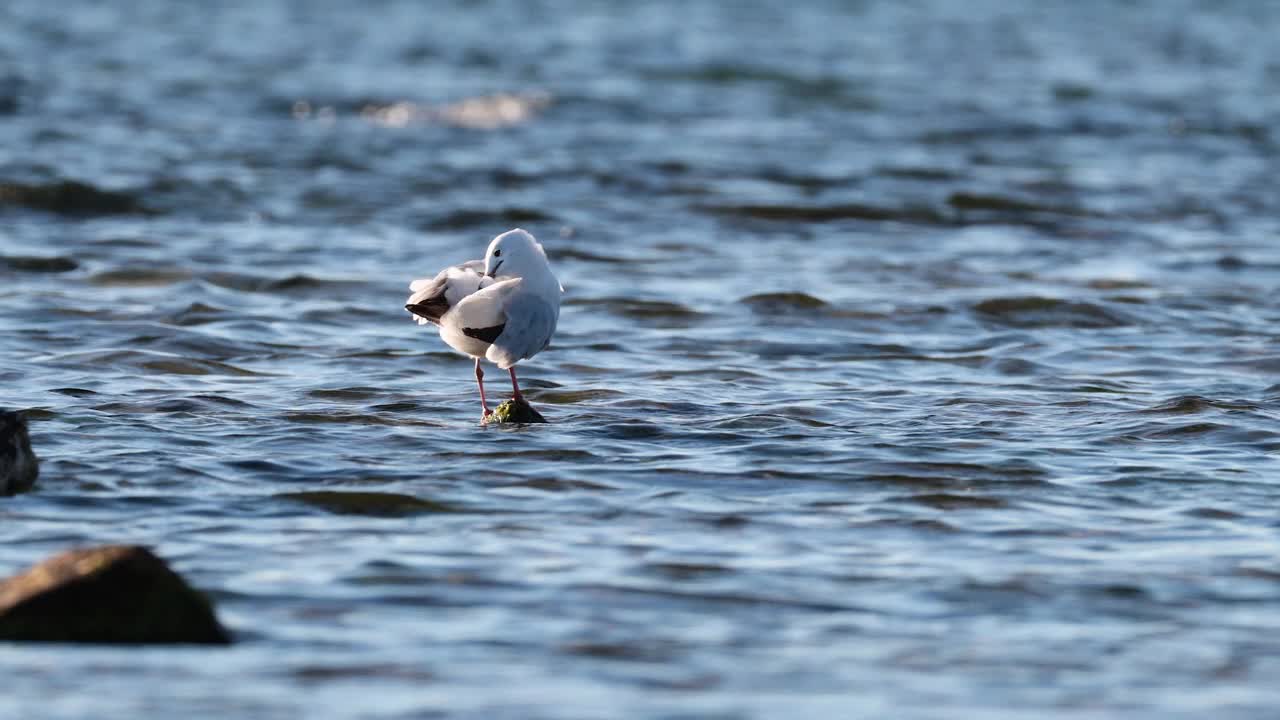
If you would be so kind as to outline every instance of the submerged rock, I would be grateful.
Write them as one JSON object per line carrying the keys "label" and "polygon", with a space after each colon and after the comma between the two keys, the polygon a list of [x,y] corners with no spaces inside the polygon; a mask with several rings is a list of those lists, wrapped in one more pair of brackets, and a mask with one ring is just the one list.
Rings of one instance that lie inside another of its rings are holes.
{"label": "submerged rock", "polygon": [[547,423],[546,419],[536,410],[523,399],[518,400],[514,398],[503,403],[496,408],[493,413],[484,420],[484,424],[527,423]]}
{"label": "submerged rock", "polygon": [[25,419],[20,413],[0,410],[0,496],[9,495],[28,490],[33,486],[38,476],[38,461],[31,448]]}
{"label": "submerged rock", "polygon": [[19,641],[142,644],[177,643],[228,644],[231,638],[219,623],[208,600],[147,549],[139,546],[102,546],[65,552],[46,560],[20,574],[0,582],[0,640]]}

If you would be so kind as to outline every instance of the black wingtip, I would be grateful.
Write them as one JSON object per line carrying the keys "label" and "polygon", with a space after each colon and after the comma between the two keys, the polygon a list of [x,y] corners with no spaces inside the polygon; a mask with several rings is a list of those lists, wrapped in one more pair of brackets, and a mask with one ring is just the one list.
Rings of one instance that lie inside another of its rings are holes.
{"label": "black wingtip", "polygon": [[494,343],[501,334],[505,328],[505,322],[504,324],[485,328],[470,328],[464,327],[462,331],[464,335],[481,341],[490,344]]}
{"label": "black wingtip", "polygon": [[447,303],[441,298],[433,298],[421,303],[411,303],[405,305],[405,309],[412,314],[416,316],[434,323],[438,323],[443,314],[449,310]]}

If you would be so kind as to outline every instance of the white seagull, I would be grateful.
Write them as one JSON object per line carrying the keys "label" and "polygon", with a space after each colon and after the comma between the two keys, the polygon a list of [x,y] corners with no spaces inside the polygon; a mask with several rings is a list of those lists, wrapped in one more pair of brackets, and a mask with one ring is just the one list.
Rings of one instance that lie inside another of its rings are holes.
{"label": "white seagull", "polygon": [[557,325],[562,287],[553,273],[541,244],[526,230],[516,228],[496,236],[488,246],[484,260],[474,260],[442,270],[433,278],[416,279],[410,286],[411,294],[405,306],[419,324],[434,323],[445,342],[455,349],[475,359],[475,374],[485,419],[492,413],[486,402],[480,358],[484,358],[510,372],[515,400],[523,401],[513,366],[523,359],[531,358],[548,345]]}

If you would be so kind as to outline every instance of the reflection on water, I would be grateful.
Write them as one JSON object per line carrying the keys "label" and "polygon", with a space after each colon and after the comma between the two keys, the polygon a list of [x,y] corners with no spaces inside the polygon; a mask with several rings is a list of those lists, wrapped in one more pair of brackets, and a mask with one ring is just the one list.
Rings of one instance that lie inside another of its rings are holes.
{"label": "reflection on water", "polygon": [[[420,4],[390,0],[369,4],[230,3],[198,8],[6,3],[0,21],[0,405],[27,408],[43,470],[36,492],[0,501],[0,570],[14,570],[75,543],[148,543],[213,597],[241,643],[226,651],[0,647],[7,715],[126,717],[170,715],[177,700],[196,717],[700,717],[1003,716],[1266,717],[1277,702],[1275,456],[1280,451],[1277,304],[1280,80],[1270,4],[801,4],[599,5],[581,2]],[[554,345],[522,368],[522,384],[552,425],[481,429],[469,362],[414,326],[400,307],[409,279],[478,255],[492,235],[519,224],[539,235],[568,291]]]}

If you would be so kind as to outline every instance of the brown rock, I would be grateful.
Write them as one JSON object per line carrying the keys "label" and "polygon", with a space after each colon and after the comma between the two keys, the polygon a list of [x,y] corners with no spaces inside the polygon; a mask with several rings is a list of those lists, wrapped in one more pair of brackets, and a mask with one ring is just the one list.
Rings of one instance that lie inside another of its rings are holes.
{"label": "brown rock", "polygon": [[103,546],[69,551],[48,559],[22,573],[0,582],[0,640],[133,644],[176,643],[228,644],[231,638],[220,625],[208,600],[147,549],[138,546]]}

